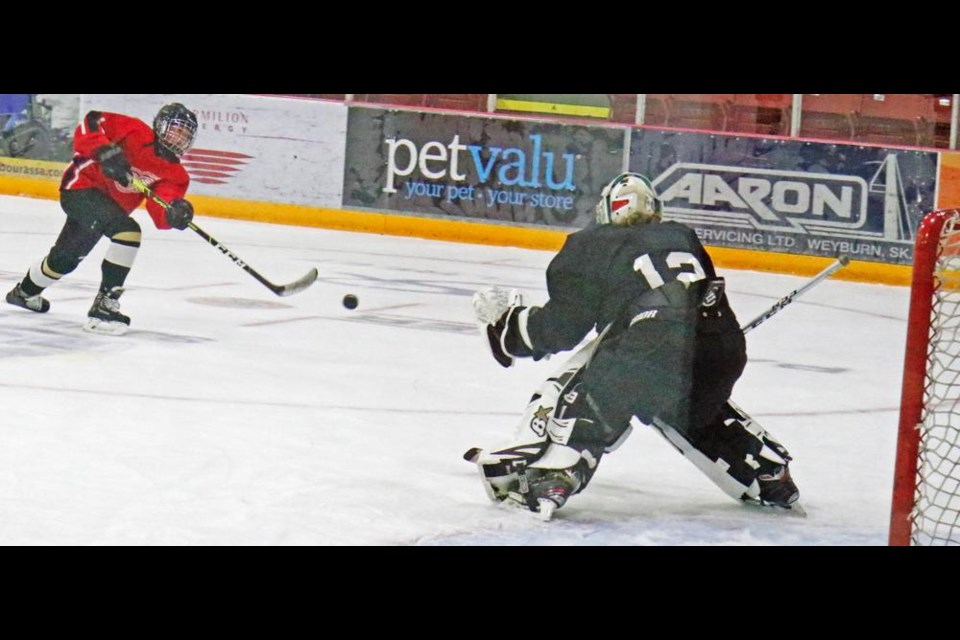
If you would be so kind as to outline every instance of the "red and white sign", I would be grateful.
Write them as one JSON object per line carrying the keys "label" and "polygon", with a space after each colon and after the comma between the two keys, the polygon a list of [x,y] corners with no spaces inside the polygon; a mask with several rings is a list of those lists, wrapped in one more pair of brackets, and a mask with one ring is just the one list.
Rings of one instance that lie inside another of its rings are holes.
{"label": "red and white sign", "polygon": [[199,126],[195,147],[181,159],[191,178],[190,193],[226,198],[336,208],[341,207],[342,197],[348,107],[336,102],[238,94],[86,94],[81,97],[81,113],[91,110],[112,111],[134,116],[150,124],[158,110],[166,103],[179,102],[196,113]]}
{"label": "red and white sign", "polygon": [[208,149],[199,149],[193,148],[180,161],[190,176],[192,182],[207,184],[225,184],[251,160],[253,156],[237,152]]}

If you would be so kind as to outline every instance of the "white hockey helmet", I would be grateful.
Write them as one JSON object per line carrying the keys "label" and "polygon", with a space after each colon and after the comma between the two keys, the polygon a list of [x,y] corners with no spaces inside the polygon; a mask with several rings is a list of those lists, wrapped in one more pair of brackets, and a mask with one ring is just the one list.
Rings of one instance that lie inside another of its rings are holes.
{"label": "white hockey helmet", "polygon": [[628,172],[619,175],[603,188],[600,201],[596,207],[596,221],[601,224],[628,225],[660,221],[662,217],[662,203],[648,178],[638,173]]}

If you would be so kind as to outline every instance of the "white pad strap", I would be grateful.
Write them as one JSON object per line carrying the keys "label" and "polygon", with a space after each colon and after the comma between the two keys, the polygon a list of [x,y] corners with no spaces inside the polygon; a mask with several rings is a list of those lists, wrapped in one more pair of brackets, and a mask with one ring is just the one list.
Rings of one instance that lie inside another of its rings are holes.
{"label": "white pad strap", "polygon": [[657,430],[662,435],[715,484],[728,495],[736,500],[742,500],[746,498],[756,499],[759,494],[759,484],[754,480],[748,487],[741,483],[726,472],[730,465],[721,458],[714,462],[698,450],[678,431],[668,424],[655,417],[652,424]]}
{"label": "white pad strap", "polygon": [[549,469],[566,469],[575,466],[580,460],[581,456],[580,452],[568,446],[561,445],[551,442],[542,456],[529,466],[532,468]]}
{"label": "white pad strap", "polygon": [[518,314],[518,326],[521,338],[528,348],[533,349],[533,345],[528,332],[528,320],[531,307],[526,307]]}

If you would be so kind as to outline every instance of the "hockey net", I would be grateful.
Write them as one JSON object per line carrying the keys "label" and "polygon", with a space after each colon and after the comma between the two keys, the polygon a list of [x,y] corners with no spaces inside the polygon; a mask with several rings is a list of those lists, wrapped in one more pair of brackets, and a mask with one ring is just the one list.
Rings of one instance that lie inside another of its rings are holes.
{"label": "hockey net", "polygon": [[960,210],[935,211],[926,216],[919,226],[916,237],[910,303],[889,541],[890,545],[960,545]]}

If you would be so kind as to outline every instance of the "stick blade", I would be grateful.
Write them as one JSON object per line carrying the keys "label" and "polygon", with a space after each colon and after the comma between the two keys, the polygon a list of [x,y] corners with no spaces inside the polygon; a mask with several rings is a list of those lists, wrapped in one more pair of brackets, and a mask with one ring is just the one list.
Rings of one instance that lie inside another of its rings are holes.
{"label": "stick blade", "polygon": [[308,273],[299,279],[291,283],[276,288],[274,291],[278,296],[285,297],[298,293],[306,289],[314,283],[318,277],[318,272],[317,268],[312,268]]}

